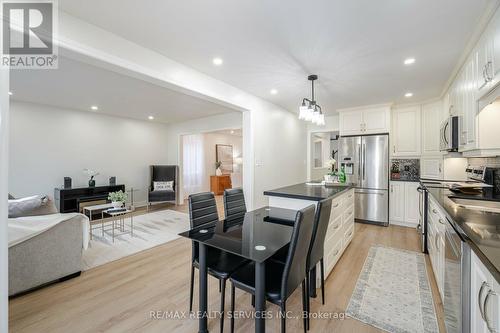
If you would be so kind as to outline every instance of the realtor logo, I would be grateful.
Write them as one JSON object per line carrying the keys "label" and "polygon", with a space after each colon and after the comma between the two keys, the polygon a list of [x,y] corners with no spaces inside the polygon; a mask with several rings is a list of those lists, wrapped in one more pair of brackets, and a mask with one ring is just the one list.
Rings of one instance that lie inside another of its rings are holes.
{"label": "realtor logo", "polygon": [[12,69],[52,69],[57,68],[57,48],[54,44],[54,37],[57,26],[57,16],[56,5],[54,1],[31,1],[3,0],[2,5],[2,54],[1,65],[6,66]]}

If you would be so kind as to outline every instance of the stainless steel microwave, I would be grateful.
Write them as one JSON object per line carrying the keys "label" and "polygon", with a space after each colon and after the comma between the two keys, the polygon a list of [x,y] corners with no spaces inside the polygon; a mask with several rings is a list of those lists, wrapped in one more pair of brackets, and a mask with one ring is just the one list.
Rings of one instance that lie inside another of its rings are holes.
{"label": "stainless steel microwave", "polygon": [[451,116],[441,124],[440,133],[440,151],[457,151],[459,146],[459,116]]}

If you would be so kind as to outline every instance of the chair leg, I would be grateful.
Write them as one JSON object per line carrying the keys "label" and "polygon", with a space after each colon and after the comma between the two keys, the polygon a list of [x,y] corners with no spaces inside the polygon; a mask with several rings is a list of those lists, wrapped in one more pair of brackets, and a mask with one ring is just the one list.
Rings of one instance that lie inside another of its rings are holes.
{"label": "chair leg", "polygon": [[304,333],[306,333],[308,329],[308,322],[307,318],[308,318],[307,304],[307,300],[306,298],[308,297],[306,289],[306,284],[305,279],[302,283],[302,297],[303,317],[303,327]]}
{"label": "chair leg", "polygon": [[321,283],[322,301],[323,306],[325,303],[325,296],[324,279],[324,262],[323,257],[320,261],[321,275]]}
{"label": "chair leg", "polygon": [[234,333],[234,319],[235,301],[235,288],[234,284],[231,284],[231,308],[230,325],[230,329],[231,333]]}
{"label": "chair leg", "polygon": [[306,277],[306,296],[307,294],[306,301],[307,320],[307,327],[308,331],[310,327],[310,314],[309,316],[310,310],[310,296],[309,292],[310,284],[310,276],[309,272],[307,272]]}
{"label": "chair leg", "polygon": [[225,294],[226,280],[222,279],[220,280],[221,288],[221,294],[220,313],[220,333],[223,333],[224,319],[224,314],[225,298]]}
{"label": "chair leg", "polygon": [[194,281],[194,270],[195,268],[192,264],[191,266],[191,271],[190,288],[190,302],[189,311],[192,312],[193,301],[193,297]]}
{"label": "chair leg", "polygon": [[283,301],[280,306],[281,316],[281,333],[286,333],[286,301]]}
{"label": "chair leg", "polygon": [[255,307],[255,295],[252,295],[251,298],[251,303],[252,307],[256,308]]}
{"label": "chair leg", "polygon": [[221,292],[222,286],[222,280],[219,280],[219,294]]}

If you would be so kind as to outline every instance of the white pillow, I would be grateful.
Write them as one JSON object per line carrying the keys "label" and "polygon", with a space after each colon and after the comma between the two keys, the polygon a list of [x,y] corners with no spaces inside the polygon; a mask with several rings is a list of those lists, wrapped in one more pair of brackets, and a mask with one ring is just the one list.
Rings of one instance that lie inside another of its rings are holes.
{"label": "white pillow", "polygon": [[173,191],[173,181],[160,181],[156,182],[157,181],[153,182],[154,191]]}

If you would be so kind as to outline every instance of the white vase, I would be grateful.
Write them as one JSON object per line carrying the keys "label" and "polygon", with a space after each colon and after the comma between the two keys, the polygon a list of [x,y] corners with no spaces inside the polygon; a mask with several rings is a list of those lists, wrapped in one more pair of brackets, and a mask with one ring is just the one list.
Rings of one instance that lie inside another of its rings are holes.
{"label": "white vase", "polygon": [[122,207],[123,206],[123,202],[117,201],[111,203],[113,207],[113,208],[117,209]]}
{"label": "white vase", "polygon": [[217,168],[216,170],[216,174],[217,176],[221,176],[222,174],[222,170],[221,172],[220,168]]}

